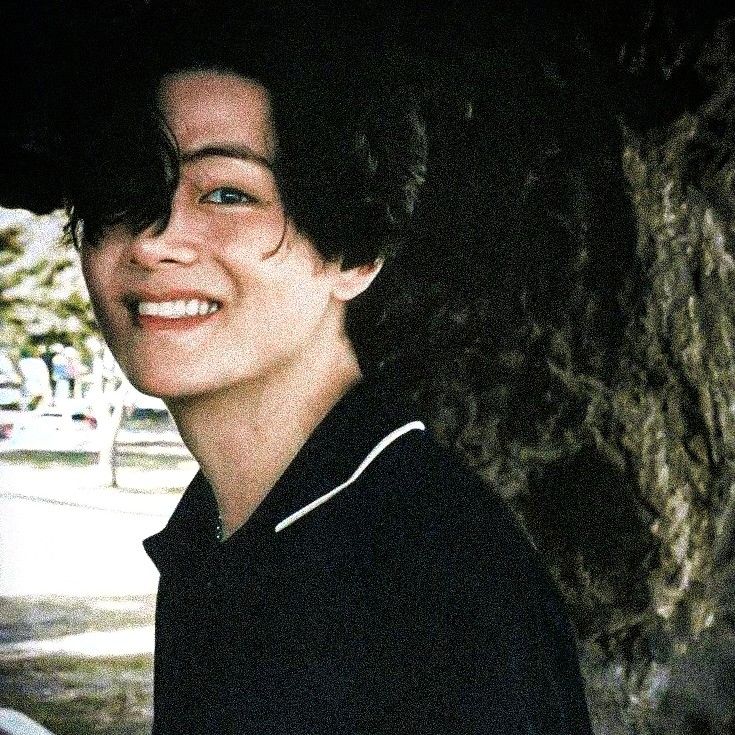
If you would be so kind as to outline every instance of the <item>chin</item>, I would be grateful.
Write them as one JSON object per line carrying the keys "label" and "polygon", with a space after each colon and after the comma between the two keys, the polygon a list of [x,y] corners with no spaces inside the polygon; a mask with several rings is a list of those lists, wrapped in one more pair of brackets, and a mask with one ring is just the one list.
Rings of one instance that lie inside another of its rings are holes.
{"label": "chin", "polygon": [[127,377],[135,388],[144,394],[165,400],[195,394],[206,391],[206,387],[196,385],[190,380],[182,380],[182,376],[176,371],[159,374],[148,371],[143,372],[132,370],[127,373]]}
{"label": "chin", "polygon": [[169,369],[161,368],[154,370],[130,370],[127,374],[130,381],[135,388],[145,394],[164,400],[174,400],[214,394],[231,384],[226,381],[212,381],[212,374],[198,374],[178,367]]}

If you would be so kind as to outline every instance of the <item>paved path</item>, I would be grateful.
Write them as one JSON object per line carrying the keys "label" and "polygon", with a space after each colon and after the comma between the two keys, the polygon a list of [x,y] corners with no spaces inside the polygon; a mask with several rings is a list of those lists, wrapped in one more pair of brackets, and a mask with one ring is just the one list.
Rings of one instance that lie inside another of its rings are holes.
{"label": "paved path", "polygon": [[[141,595],[156,592],[157,572],[141,547],[142,540],[163,527],[178,501],[179,493],[124,492],[100,486],[96,467],[66,467],[46,469],[0,463],[0,596],[42,595],[91,596]],[[175,476],[179,485],[183,485],[193,473],[190,469]],[[147,469],[139,474],[147,476],[156,472]],[[169,482],[175,477],[169,473]]]}
{"label": "paved path", "polygon": [[154,645],[154,626],[150,625],[111,631],[93,631],[50,639],[20,642],[0,645],[0,662],[4,661],[63,655],[67,656],[88,658],[105,657],[115,657],[152,654]]}

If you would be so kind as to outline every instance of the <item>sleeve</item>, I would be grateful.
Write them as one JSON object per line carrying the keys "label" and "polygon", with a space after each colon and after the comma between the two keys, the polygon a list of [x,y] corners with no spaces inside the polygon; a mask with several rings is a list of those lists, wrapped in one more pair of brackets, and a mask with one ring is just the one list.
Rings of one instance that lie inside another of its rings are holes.
{"label": "sleeve", "polygon": [[499,502],[488,516],[473,515],[471,524],[458,523],[447,533],[422,578],[411,637],[413,651],[409,690],[404,693],[406,732],[500,735],[591,735],[584,686],[579,668],[574,635],[564,613],[562,604],[533,549],[518,529],[509,512]]}

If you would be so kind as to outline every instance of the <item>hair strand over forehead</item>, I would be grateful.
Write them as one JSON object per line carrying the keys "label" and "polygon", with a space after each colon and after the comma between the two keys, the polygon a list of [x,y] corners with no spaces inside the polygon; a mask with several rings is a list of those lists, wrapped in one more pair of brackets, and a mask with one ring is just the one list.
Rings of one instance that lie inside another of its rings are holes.
{"label": "hair strand over forehead", "polygon": [[191,14],[179,13],[145,34],[150,40],[132,64],[128,58],[104,79],[105,94],[94,92],[85,117],[89,124],[73,128],[68,196],[75,227],[80,224],[86,242],[94,243],[107,227],[121,222],[136,232],[156,222],[165,223],[177,180],[177,144],[157,110],[156,94],[161,80],[166,74],[204,70],[241,76],[261,82],[270,92],[278,147],[274,171],[288,214],[327,260],[341,259],[347,265],[366,263],[392,255],[408,229],[420,186],[426,177],[426,133],[416,95],[410,85],[408,60],[399,55],[329,43],[328,33],[316,46],[298,35],[290,38],[275,16],[207,12],[205,22],[192,22]]}

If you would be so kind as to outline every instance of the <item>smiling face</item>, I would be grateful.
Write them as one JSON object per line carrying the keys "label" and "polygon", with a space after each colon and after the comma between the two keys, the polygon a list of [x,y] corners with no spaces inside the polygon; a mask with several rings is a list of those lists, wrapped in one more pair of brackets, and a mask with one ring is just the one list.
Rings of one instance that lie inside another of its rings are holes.
{"label": "smiling face", "polygon": [[162,231],[153,226],[136,235],[121,224],[107,231],[98,243],[82,247],[82,265],[97,318],[111,349],[133,384],[143,391],[166,399],[212,393],[250,382],[263,382],[289,371],[308,373],[309,365],[351,347],[344,334],[345,302],[368,285],[373,274],[342,271],[337,263],[324,263],[310,242],[286,216],[271,167],[275,146],[268,93],[259,83],[232,75],[198,72],[166,76],[160,88],[160,107],[180,149],[180,179],[174,194],[169,221]]}

